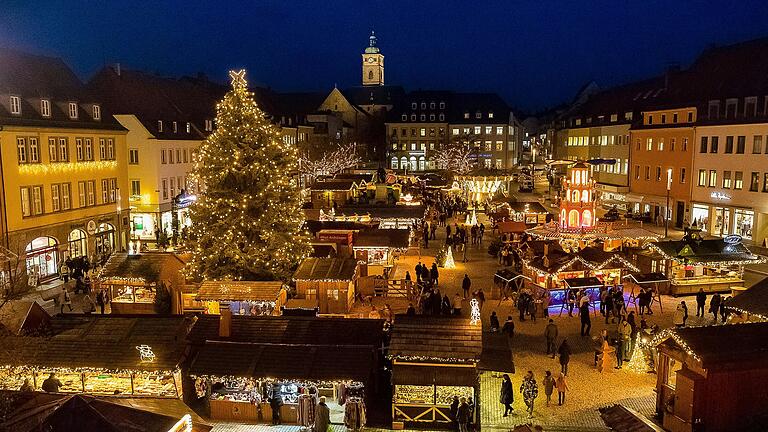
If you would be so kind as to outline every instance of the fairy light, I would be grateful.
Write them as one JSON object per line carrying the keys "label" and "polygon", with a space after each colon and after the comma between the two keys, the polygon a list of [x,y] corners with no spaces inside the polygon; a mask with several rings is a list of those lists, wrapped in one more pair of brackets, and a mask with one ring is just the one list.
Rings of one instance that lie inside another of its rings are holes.
{"label": "fairy light", "polygon": [[191,415],[187,413],[173,426],[166,432],[193,432],[193,425]]}
{"label": "fairy light", "polygon": [[300,190],[293,174],[298,173],[298,150],[295,145],[282,140],[279,129],[270,123],[254,101],[253,94],[248,91],[244,70],[230,72],[232,88],[217,105],[216,128],[201,145],[196,157],[192,176],[201,187],[196,202],[190,205],[190,233],[192,258],[186,269],[186,274],[192,278],[219,280],[277,279],[288,280],[296,264],[309,254],[309,233],[301,228],[304,222]]}
{"label": "fairy light", "polygon": [[44,164],[23,164],[19,165],[19,173],[26,175],[44,175],[66,173],[68,174],[89,171],[107,171],[117,169],[118,165],[116,161],[106,160],[101,161],[62,162]]}
{"label": "fairy light", "polygon": [[444,262],[443,267],[448,269],[452,269],[456,267],[452,252],[452,248],[449,246],[447,250],[446,257]]}
{"label": "fairy light", "polygon": [[473,298],[470,302],[471,313],[470,324],[475,325],[479,324],[481,319],[481,313],[479,301],[477,299]]}

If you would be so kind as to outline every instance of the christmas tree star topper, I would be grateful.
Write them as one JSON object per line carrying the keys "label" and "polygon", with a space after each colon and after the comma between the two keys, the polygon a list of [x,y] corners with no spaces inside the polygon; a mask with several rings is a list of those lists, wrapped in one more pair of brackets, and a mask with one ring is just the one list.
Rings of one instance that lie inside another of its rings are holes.
{"label": "christmas tree star topper", "polygon": [[230,77],[233,88],[244,88],[247,86],[247,82],[245,78],[245,73],[246,73],[245,69],[242,69],[238,71],[233,70],[229,72]]}

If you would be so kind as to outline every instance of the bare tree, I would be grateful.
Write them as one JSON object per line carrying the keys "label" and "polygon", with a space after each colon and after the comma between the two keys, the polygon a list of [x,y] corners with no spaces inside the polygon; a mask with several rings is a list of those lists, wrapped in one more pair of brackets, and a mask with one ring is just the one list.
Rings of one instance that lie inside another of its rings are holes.
{"label": "bare tree", "polygon": [[356,153],[356,143],[349,143],[338,146],[334,151],[323,153],[320,159],[312,160],[307,153],[299,159],[299,168],[302,175],[312,181],[316,180],[318,177],[334,175],[346,169],[353,168],[357,166],[361,161],[360,156]]}
{"label": "bare tree", "polygon": [[463,134],[453,138],[446,146],[439,150],[435,159],[436,164],[439,169],[451,170],[461,175],[467,174],[474,169],[477,164],[477,153],[479,149],[480,140],[474,134]]}

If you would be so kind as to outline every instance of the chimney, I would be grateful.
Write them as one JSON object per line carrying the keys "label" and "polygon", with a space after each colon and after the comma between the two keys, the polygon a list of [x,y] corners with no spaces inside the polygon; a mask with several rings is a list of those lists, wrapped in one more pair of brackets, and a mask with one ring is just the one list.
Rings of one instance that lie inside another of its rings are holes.
{"label": "chimney", "polygon": [[231,335],[232,318],[232,314],[231,310],[227,304],[226,306],[220,310],[219,329],[219,337],[224,338],[229,338]]}

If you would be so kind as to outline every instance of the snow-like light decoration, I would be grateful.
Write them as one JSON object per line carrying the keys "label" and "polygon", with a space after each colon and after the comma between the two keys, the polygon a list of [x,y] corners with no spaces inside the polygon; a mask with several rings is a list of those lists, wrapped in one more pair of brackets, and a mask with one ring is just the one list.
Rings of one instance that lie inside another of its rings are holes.
{"label": "snow-like light decoration", "polygon": [[480,305],[478,300],[473,298],[470,302],[471,315],[470,320],[470,324],[475,325],[479,324],[481,319],[481,314]]}

